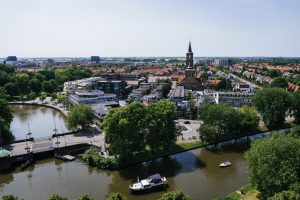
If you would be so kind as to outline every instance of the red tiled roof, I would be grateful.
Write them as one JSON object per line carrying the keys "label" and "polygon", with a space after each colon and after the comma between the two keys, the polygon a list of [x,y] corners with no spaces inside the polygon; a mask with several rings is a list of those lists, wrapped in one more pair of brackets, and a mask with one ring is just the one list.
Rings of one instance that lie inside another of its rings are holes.
{"label": "red tiled roof", "polygon": [[185,77],[184,76],[180,76],[179,78],[178,76],[178,83],[180,83],[184,81]]}
{"label": "red tiled roof", "polygon": [[290,90],[297,91],[299,90],[300,86],[293,84],[289,82],[288,85],[288,87]]}
{"label": "red tiled roof", "polygon": [[222,80],[207,80],[207,85],[218,85],[221,81]]}

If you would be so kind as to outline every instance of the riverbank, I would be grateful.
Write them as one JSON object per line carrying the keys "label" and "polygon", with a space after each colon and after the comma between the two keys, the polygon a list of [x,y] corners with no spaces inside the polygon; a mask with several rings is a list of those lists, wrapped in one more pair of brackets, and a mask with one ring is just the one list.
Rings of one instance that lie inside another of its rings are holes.
{"label": "riverbank", "polygon": [[[194,199],[199,199],[208,200],[218,196],[223,196],[246,184],[247,173],[242,152],[223,152],[217,153],[201,148],[164,158],[142,163],[118,170],[103,170],[83,164],[79,159],[72,162],[64,162],[54,158],[37,160],[35,164],[22,171],[17,167],[4,174],[0,174],[0,189],[3,194],[12,193],[27,200],[32,199],[42,199],[50,194],[54,191],[71,199],[75,199],[83,193],[87,193],[97,199],[104,199],[106,195],[112,192],[122,192],[131,200],[151,200],[159,198],[165,191],[160,191],[144,194],[146,195],[132,195],[128,189],[128,186],[136,181],[138,176],[142,180],[153,174],[158,173],[166,177],[168,181],[169,187],[165,190],[170,191],[179,188]],[[234,166],[224,170],[218,167],[218,164],[225,160],[231,160]]]}
{"label": "riverbank", "polygon": [[259,200],[259,191],[254,188],[249,184],[247,184],[238,190],[224,197],[215,198],[214,200]]}
{"label": "riverbank", "polygon": [[[183,142],[176,142],[175,146],[169,152],[163,151],[154,152],[146,151],[142,153],[131,159],[126,160],[126,161],[125,165],[124,163],[121,168],[126,167],[148,161],[177,154],[195,149],[202,148],[209,146],[214,146],[218,147],[220,145],[232,144],[243,143],[248,143],[254,140],[258,139],[262,137],[268,137],[272,131],[260,131],[262,132],[258,132],[250,134],[245,135],[240,137],[230,138],[225,139],[214,143],[209,143],[201,141]],[[274,130],[275,131],[281,131],[286,132],[290,130],[290,128],[284,128],[286,129]],[[261,129],[264,130],[264,128]]]}
{"label": "riverbank", "polygon": [[14,105],[26,105],[41,106],[54,109],[61,113],[66,118],[69,111],[64,108],[63,105],[59,104],[56,104],[52,102],[48,99],[49,100],[41,101],[36,99],[36,100],[25,101],[21,101],[9,102],[9,104]]}

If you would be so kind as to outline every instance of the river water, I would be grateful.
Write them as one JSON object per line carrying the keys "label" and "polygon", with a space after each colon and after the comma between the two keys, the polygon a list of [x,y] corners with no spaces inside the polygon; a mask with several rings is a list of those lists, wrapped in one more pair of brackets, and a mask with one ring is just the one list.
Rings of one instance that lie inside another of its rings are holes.
{"label": "river water", "polygon": [[[35,105],[12,105],[13,114],[14,118],[11,124],[11,130],[16,140],[25,139],[26,133],[28,133],[28,122],[31,134],[32,133],[31,137],[37,138],[41,137],[50,136],[55,133],[53,130],[56,124],[56,126],[58,133],[67,132],[68,130],[65,121],[65,117],[61,113],[54,109]],[[54,126],[54,120],[55,124]]]}
{"label": "river water", "polygon": [[[86,193],[100,200],[104,199],[105,195],[111,192],[120,192],[125,193],[129,200],[152,200],[156,199],[162,195],[163,191],[139,195],[131,195],[128,189],[128,185],[136,180],[138,176],[142,179],[152,174],[159,173],[167,177],[169,187],[166,191],[171,191],[177,188],[182,190],[191,196],[194,200],[203,199],[203,200],[225,195],[232,192],[246,184],[247,180],[247,172],[242,152],[235,151],[215,152],[203,148],[174,155],[170,158],[159,159],[152,161],[132,166],[121,170],[115,171],[102,170],[87,166],[78,160],[71,162],[64,162],[54,159],[49,159],[37,161],[34,166],[28,168],[22,172],[18,167],[9,172],[0,172],[0,194],[12,193],[28,200],[46,200],[49,195],[54,192],[67,196],[70,199],[74,199],[84,193]],[[228,160],[233,163],[231,167],[225,168],[219,168],[218,164],[226,160]]]}
{"label": "river water", "polygon": [[[104,199],[107,194],[113,192],[121,192],[125,194],[129,200],[154,200],[159,198],[165,191],[160,191],[139,195],[130,194],[128,188],[129,184],[133,183],[138,178],[143,179],[152,174],[159,173],[167,178],[169,187],[166,191],[171,191],[175,189],[181,189],[185,193],[191,196],[193,200],[204,200],[226,195],[238,189],[247,183],[247,171],[245,161],[243,156],[244,148],[236,149],[234,145],[228,148],[217,151],[211,149],[203,148],[193,150],[174,155],[166,158],[162,158],[139,164],[116,171],[102,170],[87,166],[79,160],[72,162],[63,162],[54,158],[37,161],[34,165],[23,171],[18,167],[5,172],[0,172],[0,197],[4,194],[10,193],[29,200],[46,200],[49,195],[55,192],[68,197],[71,200],[85,193],[89,194],[98,200]],[[46,133],[50,133],[53,128],[53,120],[51,115],[63,120],[62,116],[57,114],[53,109],[34,107],[26,107],[24,113],[22,110],[25,106],[15,106],[14,111],[19,111],[23,114],[18,117],[18,121],[26,131],[27,125],[26,121],[30,118],[30,124],[33,134],[40,132]],[[232,166],[225,168],[219,168],[218,165],[227,160],[232,162]],[[47,113],[50,117],[46,120],[41,113]],[[16,123],[12,125],[12,129],[17,128]],[[38,127],[35,132],[34,127]],[[32,109],[33,113],[28,112]],[[35,123],[36,119],[39,123]]]}

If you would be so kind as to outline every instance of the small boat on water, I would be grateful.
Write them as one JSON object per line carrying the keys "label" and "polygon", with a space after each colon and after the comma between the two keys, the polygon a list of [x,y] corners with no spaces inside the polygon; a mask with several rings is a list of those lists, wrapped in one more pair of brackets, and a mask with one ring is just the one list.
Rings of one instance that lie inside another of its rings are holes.
{"label": "small boat on water", "polygon": [[233,164],[228,161],[226,161],[221,163],[220,162],[219,167],[225,168],[223,167],[228,167]]}
{"label": "small boat on water", "polygon": [[65,161],[72,161],[76,159],[76,157],[69,155],[65,155],[55,154],[55,158]]}
{"label": "small boat on water", "polygon": [[149,176],[147,179],[144,179],[140,181],[139,180],[135,183],[130,185],[129,188],[133,193],[136,192],[141,192],[148,191],[152,189],[160,188],[164,188],[165,187],[167,183],[167,179],[159,174]]}

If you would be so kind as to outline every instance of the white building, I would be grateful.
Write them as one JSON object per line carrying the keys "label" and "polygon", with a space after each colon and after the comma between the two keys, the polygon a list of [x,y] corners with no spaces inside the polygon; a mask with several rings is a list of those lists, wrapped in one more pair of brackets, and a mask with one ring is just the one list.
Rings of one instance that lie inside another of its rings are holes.
{"label": "white building", "polygon": [[104,92],[99,90],[86,91],[82,91],[78,90],[79,91],[75,91],[75,93],[68,96],[68,99],[72,102],[76,104],[81,103],[86,103],[86,104],[103,102],[114,101],[117,99],[116,95],[114,94],[104,94]]}
{"label": "white building", "polygon": [[66,94],[73,94],[78,90],[93,90],[96,88],[97,88],[98,81],[106,81],[106,79],[101,77],[90,77],[92,78],[87,78],[79,80],[65,82],[64,85],[63,93]]}
{"label": "white building", "polygon": [[223,92],[211,90],[205,90],[203,91],[198,91],[197,94],[197,103],[196,101],[197,106],[201,106],[207,104],[229,104],[233,106],[233,107],[250,106],[252,105],[252,98],[254,95],[254,93],[238,92]]}

